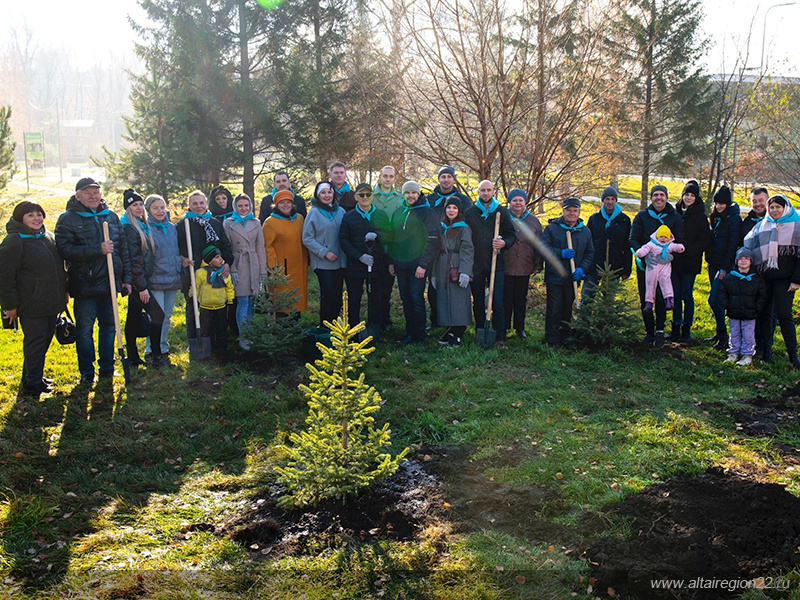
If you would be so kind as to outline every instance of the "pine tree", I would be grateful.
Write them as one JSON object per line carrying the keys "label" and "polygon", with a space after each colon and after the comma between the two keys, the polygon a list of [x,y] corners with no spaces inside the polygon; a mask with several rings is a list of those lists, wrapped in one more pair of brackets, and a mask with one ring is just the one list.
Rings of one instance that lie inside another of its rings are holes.
{"label": "pine tree", "polygon": [[[409,449],[404,450],[394,458],[385,450],[391,445],[389,424],[376,428],[373,416],[380,410],[381,398],[374,388],[365,384],[363,372],[354,380],[355,371],[365,364],[367,355],[375,349],[367,347],[373,338],[369,337],[360,342],[353,341],[365,327],[364,321],[354,327],[349,327],[345,316],[340,316],[335,322],[324,322],[331,332],[332,348],[317,343],[323,357],[307,367],[311,373],[309,385],[300,385],[299,389],[308,397],[309,412],[306,421],[308,429],[300,433],[293,433],[288,437],[291,445],[282,447],[289,457],[288,466],[276,468],[280,482],[286,485],[289,493],[281,499],[288,506],[301,506],[315,504],[326,498],[344,500],[355,495],[361,490],[393,474]],[[343,315],[347,315],[347,298],[345,294]]]}
{"label": "pine tree", "polygon": [[12,177],[15,172],[14,157],[15,142],[13,142],[10,124],[11,114],[11,106],[0,106],[0,189],[3,189],[7,184],[9,177]]}

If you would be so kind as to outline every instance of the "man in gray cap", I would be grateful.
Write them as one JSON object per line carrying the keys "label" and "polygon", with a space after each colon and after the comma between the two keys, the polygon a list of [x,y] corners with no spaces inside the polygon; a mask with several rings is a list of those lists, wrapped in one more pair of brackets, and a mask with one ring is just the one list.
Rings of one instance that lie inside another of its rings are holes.
{"label": "man in gray cap", "polygon": [[[669,228],[673,235],[675,243],[685,244],[685,233],[683,220],[681,216],[668,201],[668,192],[666,187],[662,185],[654,185],[650,192],[651,204],[645,209],[639,211],[633,221],[629,241],[633,252],[649,242],[651,237],[661,225],[665,225]],[[646,332],[644,343],[660,347],[664,346],[664,328],[666,321],[666,308],[660,288],[657,290],[655,308],[653,312],[645,311],[645,293],[646,289],[644,264],[637,260],[637,280],[641,311]]]}
{"label": "man in gray cap", "polygon": [[[593,264],[594,250],[591,233],[580,217],[581,204],[578,198],[567,198],[562,205],[562,216],[551,220],[544,230],[542,236],[542,241],[554,257],[559,258],[566,276],[562,276],[550,261],[546,261],[544,278],[547,292],[545,326],[545,341],[548,345],[561,346],[566,342],[570,332],[569,323],[572,319],[572,307],[575,300],[575,282],[580,283]],[[571,267],[571,259],[576,267],[573,273]],[[572,248],[569,247],[568,232],[571,239]]]}
{"label": "man in gray cap", "polygon": [[[95,373],[95,349],[93,339],[94,322],[98,322],[99,377],[112,377],[114,372],[114,347],[115,325],[106,254],[112,254],[116,289],[126,295],[131,292],[132,272],[123,229],[118,216],[109,210],[102,198],[100,183],[86,176],[78,181],[75,194],[68,201],[66,211],[60,215],[55,228],[55,240],[60,254],[67,266],[69,295],[74,299],[74,313],[76,324],[76,349],[82,384],[93,384]],[[103,222],[108,223],[110,240],[104,241]]]}

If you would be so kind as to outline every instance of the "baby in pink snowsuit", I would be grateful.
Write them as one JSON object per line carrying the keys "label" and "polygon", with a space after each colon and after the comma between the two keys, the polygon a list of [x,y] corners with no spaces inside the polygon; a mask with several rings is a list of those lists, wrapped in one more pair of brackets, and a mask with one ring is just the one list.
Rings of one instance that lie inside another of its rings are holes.
{"label": "baby in pink snowsuit", "polygon": [[655,301],[657,286],[660,286],[667,310],[672,309],[674,305],[674,294],[671,282],[671,262],[673,258],[672,253],[677,252],[682,253],[685,249],[684,245],[672,242],[674,239],[670,230],[666,225],[661,225],[651,237],[649,242],[636,251],[635,256],[639,258],[644,258],[646,263],[645,282],[646,283],[644,312],[652,312]]}

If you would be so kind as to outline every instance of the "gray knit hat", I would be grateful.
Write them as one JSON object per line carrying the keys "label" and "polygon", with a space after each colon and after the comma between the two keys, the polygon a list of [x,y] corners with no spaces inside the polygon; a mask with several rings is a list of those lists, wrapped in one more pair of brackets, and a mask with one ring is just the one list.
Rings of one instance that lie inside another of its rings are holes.
{"label": "gray knit hat", "polygon": [[408,191],[415,191],[418,193],[422,193],[419,184],[415,181],[411,180],[404,183],[402,187],[402,193],[404,194]]}

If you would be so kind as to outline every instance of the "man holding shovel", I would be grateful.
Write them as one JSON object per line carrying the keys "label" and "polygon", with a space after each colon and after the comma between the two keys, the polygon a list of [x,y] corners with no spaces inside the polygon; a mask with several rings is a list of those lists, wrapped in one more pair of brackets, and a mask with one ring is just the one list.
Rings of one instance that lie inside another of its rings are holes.
{"label": "man holding shovel", "polygon": [[[486,319],[486,288],[491,286],[491,277],[494,273],[494,282],[492,298],[493,317],[491,325],[496,332],[497,345],[504,345],[506,331],[503,295],[504,279],[504,267],[503,252],[512,246],[516,240],[516,234],[510,214],[507,208],[501,206],[495,197],[493,184],[488,179],[480,182],[478,189],[479,201],[474,205],[466,209],[464,219],[471,229],[475,255],[471,288],[473,300],[473,314],[477,329],[487,328]],[[496,214],[500,214],[499,235],[495,237]],[[495,268],[492,271],[492,256],[497,253]]]}
{"label": "man holding shovel", "polygon": [[[131,292],[132,275],[128,251],[121,223],[117,215],[109,210],[102,198],[100,184],[92,178],[86,177],[77,181],[75,195],[68,200],[66,211],[59,217],[55,229],[55,240],[60,254],[67,264],[69,294],[74,300],[74,312],[76,324],[76,349],[82,384],[93,384],[95,374],[95,348],[93,340],[94,322],[98,322],[98,364],[100,377],[111,377],[114,373],[114,348],[115,326],[114,308],[111,299],[107,254],[112,256],[116,288],[126,295]],[[110,238],[104,242],[103,225],[106,221],[109,226]]]}
{"label": "man holding shovel", "polygon": [[552,219],[543,231],[542,240],[554,257],[558,257],[567,275],[562,276],[550,260],[546,260],[545,269],[545,281],[547,297],[545,323],[545,342],[552,346],[563,346],[570,331],[569,323],[572,319],[572,308],[577,296],[578,283],[583,279],[593,263],[594,251],[591,232],[584,224],[580,216],[581,202],[576,198],[567,198],[562,205],[562,216],[556,219]]}

